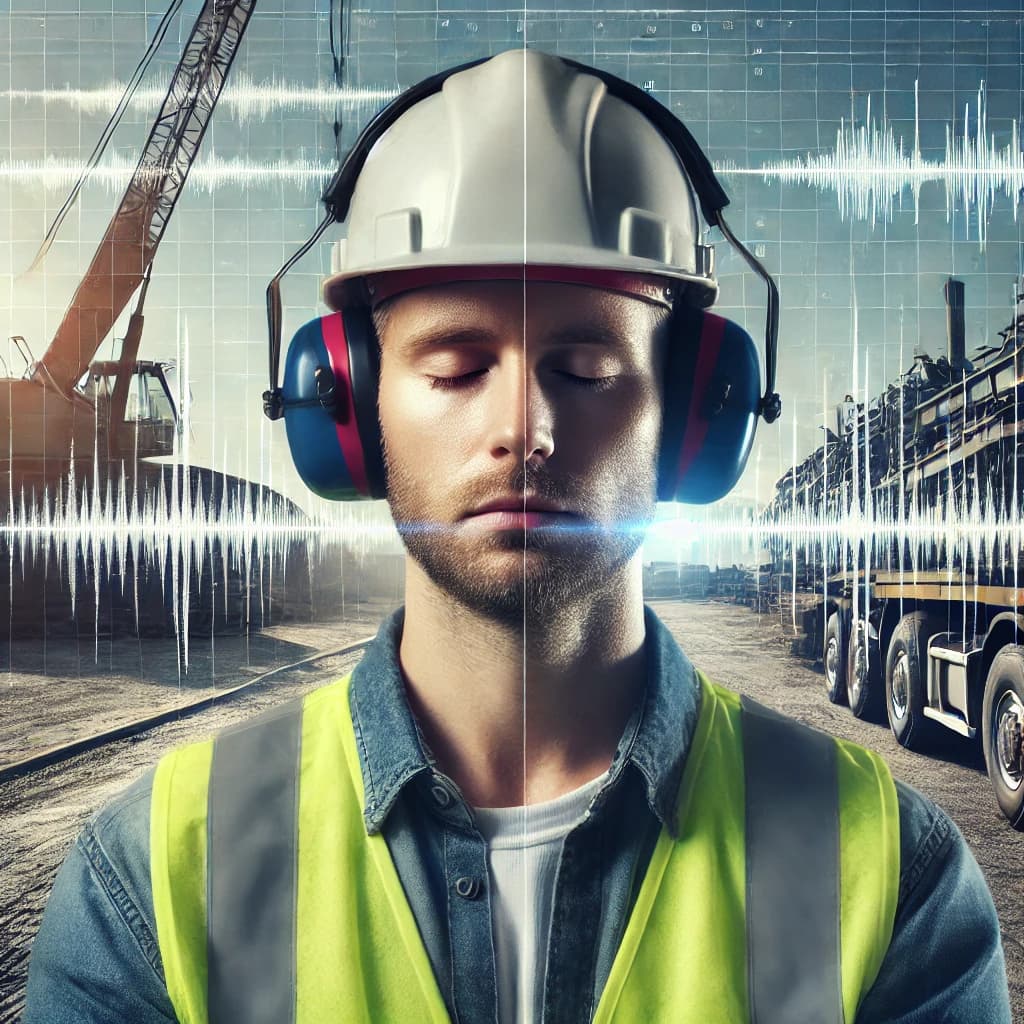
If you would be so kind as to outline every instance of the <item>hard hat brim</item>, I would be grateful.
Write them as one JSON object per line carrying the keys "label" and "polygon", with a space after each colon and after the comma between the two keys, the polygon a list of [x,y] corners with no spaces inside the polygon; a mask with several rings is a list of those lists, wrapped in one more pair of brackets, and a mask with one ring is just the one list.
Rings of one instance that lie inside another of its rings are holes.
{"label": "hard hat brim", "polygon": [[[650,268],[639,266],[635,258],[624,258],[617,267],[614,260],[606,260],[599,266],[540,257],[529,261],[511,262],[494,259],[493,252],[489,261],[446,262],[442,267],[426,259],[419,264],[403,261],[394,267],[374,267],[370,273],[349,271],[334,274],[324,279],[322,287],[323,302],[331,309],[337,311],[355,305],[375,305],[403,291],[446,283],[492,280],[530,280],[582,285],[629,294],[670,307],[681,292],[680,285],[690,285],[686,290],[692,297],[692,304],[704,308],[713,304],[719,295],[716,279],[687,272],[650,261]],[[666,301],[665,289],[672,289],[671,297]]]}

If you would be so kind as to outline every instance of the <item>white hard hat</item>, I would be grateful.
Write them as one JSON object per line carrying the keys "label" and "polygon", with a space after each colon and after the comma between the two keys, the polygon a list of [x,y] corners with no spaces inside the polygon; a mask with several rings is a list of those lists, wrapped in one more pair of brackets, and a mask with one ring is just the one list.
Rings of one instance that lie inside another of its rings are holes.
{"label": "white hard hat", "polygon": [[709,306],[717,296],[712,247],[703,245],[693,188],[674,147],[636,106],[612,94],[602,79],[550,54],[516,48],[447,77],[441,89],[416,102],[389,125],[372,146],[355,182],[347,215],[347,237],[334,243],[331,275],[323,283],[324,302],[335,311],[351,301],[366,301],[365,278],[383,273],[434,268],[464,268],[530,266],[588,268],[662,277],[690,283],[696,290],[694,305]]}

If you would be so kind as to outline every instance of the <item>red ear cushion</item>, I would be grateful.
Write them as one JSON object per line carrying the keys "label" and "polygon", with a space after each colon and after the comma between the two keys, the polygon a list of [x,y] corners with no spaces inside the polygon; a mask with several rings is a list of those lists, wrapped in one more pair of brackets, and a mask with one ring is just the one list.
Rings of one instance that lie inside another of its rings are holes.
{"label": "red ear cushion", "polygon": [[687,471],[701,451],[711,422],[707,417],[704,404],[698,397],[707,394],[719,357],[726,321],[719,316],[704,312],[696,364],[694,368],[694,382],[678,465],[677,480],[683,480]]}
{"label": "red ear cushion", "polygon": [[352,481],[360,493],[368,494],[370,489],[368,484],[363,450],[354,413],[354,404],[347,343],[342,313],[338,312],[321,318],[321,326],[324,343],[337,386],[343,392],[343,401],[338,406],[344,410],[341,422],[336,423],[337,439]]}

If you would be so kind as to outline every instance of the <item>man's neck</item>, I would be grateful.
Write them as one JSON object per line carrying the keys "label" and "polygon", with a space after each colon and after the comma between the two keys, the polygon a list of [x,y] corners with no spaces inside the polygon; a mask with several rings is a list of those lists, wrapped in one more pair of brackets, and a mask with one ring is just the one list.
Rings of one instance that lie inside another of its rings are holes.
{"label": "man's neck", "polygon": [[484,617],[451,600],[430,581],[414,561],[407,559],[405,618],[399,656],[410,706],[440,768],[454,779],[471,805],[485,807],[516,806],[541,802],[565,794],[607,770],[624,729],[645,688],[644,627],[640,561],[635,559],[617,582],[587,604],[570,608],[541,626],[508,626]]}

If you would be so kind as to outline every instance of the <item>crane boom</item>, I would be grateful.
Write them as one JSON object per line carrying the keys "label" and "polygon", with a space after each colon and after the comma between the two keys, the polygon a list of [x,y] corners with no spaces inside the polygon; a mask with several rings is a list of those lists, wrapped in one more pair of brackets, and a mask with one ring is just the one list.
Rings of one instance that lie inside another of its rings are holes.
{"label": "crane boom", "polygon": [[130,182],[59,327],[49,347],[33,369],[32,378],[70,395],[117,319],[143,281],[190,171],[257,0],[205,0],[173,75],[167,92]]}

